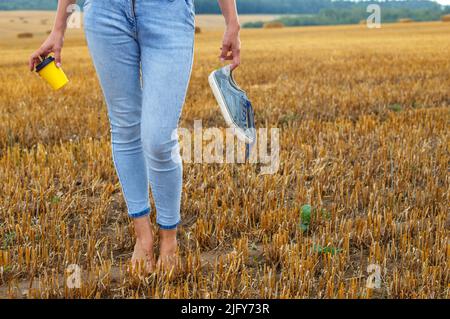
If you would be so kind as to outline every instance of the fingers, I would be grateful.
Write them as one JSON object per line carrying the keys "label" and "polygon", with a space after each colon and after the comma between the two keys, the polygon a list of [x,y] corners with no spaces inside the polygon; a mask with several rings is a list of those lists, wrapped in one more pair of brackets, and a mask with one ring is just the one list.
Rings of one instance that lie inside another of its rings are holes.
{"label": "fingers", "polygon": [[[28,62],[30,71],[34,70],[36,65],[40,63],[43,59],[45,59],[50,52],[41,48],[40,48],[31,55]],[[61,48],[58,48],[53,50],[55,61],[57,67],[60,67],[62,62],[61,54],[62,50]]]}
{"label": "fingers", "polygon": [[229,61],[233,60],[233,56],[234,55],[230,54],[228,55],[223,59],[222,57],[221,60],[224,61]]}
{"label": "fingers", "polygon": [[232,61],[231,68],[232,71],[240,65],[240,46],[239,42],[235,45],[225,43],[222,45],[220,57],[221,61]]}
{"label": "fingers", "polygon": [[36,52],[35,52],[30,56],[29,61],[29,65],[30,71],[33,71],[35,67],[35,65],[38,63],[39,57],[40,56],[37,50]]}
{"label": "fingers", "polygon": [[29,61],[29,65],[30,71],[33,71],[36,65],[39,64],[43,56],[44,59],[47,53],[44,49],[40,48],[37,50],[30,56]]}
{"label": "fingers", "polygon": [[61,67],[61,50],[62,52],[61,48],[55,48],[54,51],[54,56],[56,65],[58,68]]}
{"label": "fingers", "polygon": [[232,54],[233,59],[232,57],[233,62],[231,66],[231,70],[233,70],[239,66],[240,64],[240,48],[238,47],[234,48],[233,47]]}
{"label": "fingers", "polygon": [[225,43],[222,45],[220,58],[222,61],[227,60],[228,54],[231,50],[231,44],[227,43]]}

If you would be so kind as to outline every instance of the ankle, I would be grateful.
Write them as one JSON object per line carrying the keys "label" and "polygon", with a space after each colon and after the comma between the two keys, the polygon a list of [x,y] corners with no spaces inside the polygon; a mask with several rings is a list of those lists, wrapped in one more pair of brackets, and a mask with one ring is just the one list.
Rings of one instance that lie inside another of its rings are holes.
{"label": "ankle", "polygon": [[175,240],[176,242],[177,238],[177,229],[172,229],[168,230],[164,229],[160,229],[159,234],[161,240],[165,240],[170,241]]}
{"label": "ankle", "polygon": [[160,256],[170,256],[175,255],[178,249],[178,243],[175,237],[171,238],[167,238],[165,239],[160,241]]}
{"label": "ankle", "polygon": [[178,244],[177,238],[175,237],[168,237],[164,238],[160,238],[160,246],[163,247],[176,247]]}
{"label": "ankle", "polygon": [[136,237],[135,247],[136,247],[147,252],[151,252],[153,249],[153,238],[147,236],[145,237],[139,236],[141,237]]}

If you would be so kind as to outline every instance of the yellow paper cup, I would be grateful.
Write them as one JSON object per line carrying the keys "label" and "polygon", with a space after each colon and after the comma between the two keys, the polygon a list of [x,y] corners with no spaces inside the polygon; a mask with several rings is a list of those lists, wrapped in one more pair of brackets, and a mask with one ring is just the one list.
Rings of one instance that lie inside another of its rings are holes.
{"label": "yellow paper cup", "polygon": [[61,88],[68,83],[69,80],[62,69],[57,67],[55,61],[54,57],[49,56],[36,66],[36,71],[39,75],[41,77],[55,90],[57,90]]}

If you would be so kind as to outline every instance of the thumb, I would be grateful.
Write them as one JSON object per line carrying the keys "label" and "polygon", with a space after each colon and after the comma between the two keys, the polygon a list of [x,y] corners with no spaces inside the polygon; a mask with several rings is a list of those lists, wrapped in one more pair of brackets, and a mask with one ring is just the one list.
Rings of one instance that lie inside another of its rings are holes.
{"label": "thumb", "polygon": [[62,52],[61,48],[58,48],[54,50],[54,54],[55,62],[58,68],[59,67],[60,67],[62,62],[61,57],[61,50]]}

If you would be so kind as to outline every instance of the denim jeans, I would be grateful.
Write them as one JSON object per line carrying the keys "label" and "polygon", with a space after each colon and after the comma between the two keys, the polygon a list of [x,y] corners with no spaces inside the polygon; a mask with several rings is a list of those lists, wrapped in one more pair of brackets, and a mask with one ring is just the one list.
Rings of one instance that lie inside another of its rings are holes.
{"label": "denim jeans", "polygon": [[135,218],[150,214],[149,195],[149,182],[156,208],[156,221],[162,229],[174,229],[180,223],[180,208],[182,184],[182,168],[176,131],[184,102],[192,68],[194,37],[194,15],[193,0],[87,0],[84,5],[84,27],[89,50],[105,97],[111,130],[112,150],[114,162],[130,217]]}

